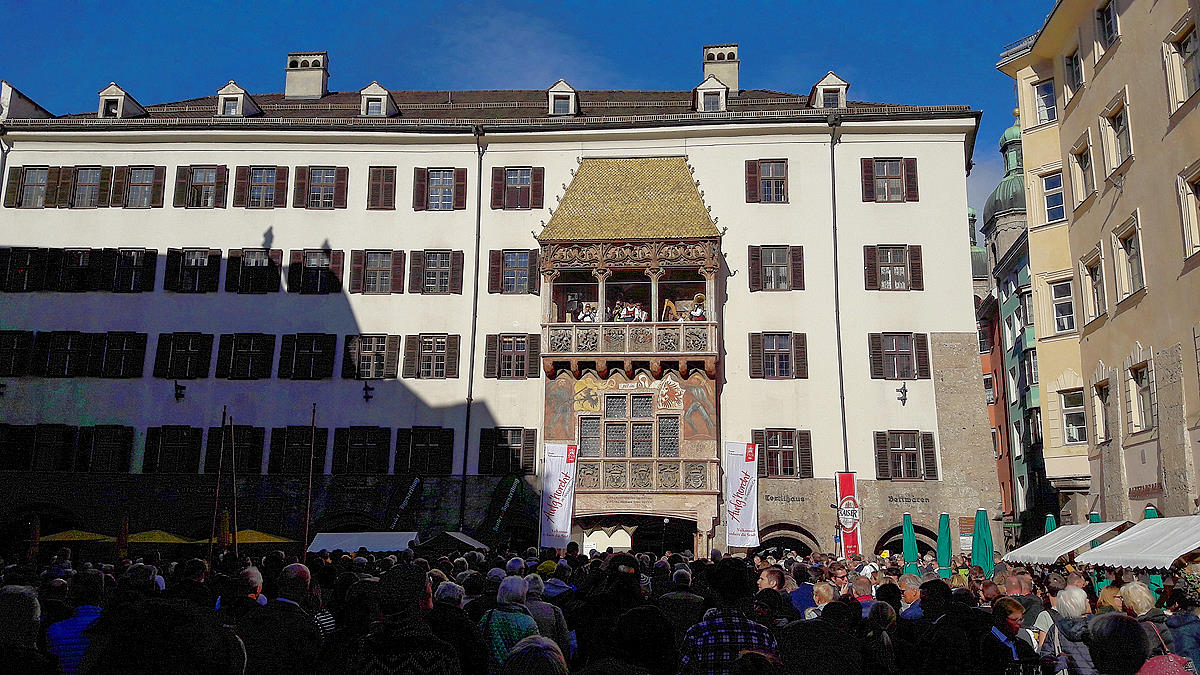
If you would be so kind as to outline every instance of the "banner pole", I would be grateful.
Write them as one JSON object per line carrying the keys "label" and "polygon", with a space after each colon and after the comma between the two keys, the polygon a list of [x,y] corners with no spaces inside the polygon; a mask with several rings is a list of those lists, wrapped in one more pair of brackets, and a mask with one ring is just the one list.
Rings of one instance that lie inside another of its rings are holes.
{"label": "banner pole", "polygon": [[238,497],[236,466],[236,446],[234,418],[230,416],[229,420],[230,430],[231,464],[232,499],[233,517],[233,525],[232,542],[235,557],[240,558],[238,544],[238,516],[237,495]]}
{"label": "banner pole", "polygon": [[214,490],[213,503],[213,512],[211,526],[208,555],[207,557],[211,567],[215,567],[213,556],[214,546],[216,538],[219,498],[224,450],[224,442],[227,406],[223,406],[222,411],[222,417],[219,435],[217,474]]}
{"label": "banner pole", "polygon": [[300,560],[305,561],[309,540],[312,498],[313,478],[315,455],[315,426],[316,404],[312,403],[312,414],[310,426],[310,453],[308,467],[308,479],[305,516],[301,552]]}

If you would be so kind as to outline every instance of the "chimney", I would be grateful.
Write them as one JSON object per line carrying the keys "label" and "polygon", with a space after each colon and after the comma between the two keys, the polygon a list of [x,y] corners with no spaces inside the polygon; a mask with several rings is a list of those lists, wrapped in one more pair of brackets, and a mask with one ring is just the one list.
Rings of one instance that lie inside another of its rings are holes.
{"label": "chimney", "polygon": [[738,45],[735,43],[723,45],[712,45],[703,47],[703,75],[706,80],[710,75],[714,76],[729,88],[729,96],[736,98],[739,94],[739,72]]}
{"label": "chimney", "polygon": [[294,52],[288,54],[287,60],[285,86],[285,99],[319,99],[328,94],[327,82],[328,78],[328,61],[327,52]]}

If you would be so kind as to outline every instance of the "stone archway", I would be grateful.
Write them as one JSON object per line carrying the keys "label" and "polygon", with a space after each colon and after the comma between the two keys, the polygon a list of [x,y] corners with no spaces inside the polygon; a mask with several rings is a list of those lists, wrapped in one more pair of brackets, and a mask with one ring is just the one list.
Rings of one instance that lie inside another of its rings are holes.
{"label": "stone archway", "polygon": [[[806,554],[823,550],[817,538],[805,527],[791,523],[778,523],[760,529],[760,550],[773,546],[786,546],[785,542],[791,541],[810,549]],[[779,543],[771,543],[775,539]]]}
{"label": "stone archway", "polygon": [[[885,550],[889,550],[893,555],[902,551],[902,543],[903,527],[902,523],[898,523],[884,532],[876,541],[873,551],[876,555]],[[914,523],[914,532],[917,543],[918,552],[921,556],[928,552],[935,552],[937,545],[937,536],[935,532],[924,526]]]}

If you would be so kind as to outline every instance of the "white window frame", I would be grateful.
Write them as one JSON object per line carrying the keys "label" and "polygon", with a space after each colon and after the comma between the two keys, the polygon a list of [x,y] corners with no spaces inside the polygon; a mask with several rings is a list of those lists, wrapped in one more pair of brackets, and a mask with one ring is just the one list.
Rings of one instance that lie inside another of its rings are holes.
{"label": "white window frame", "polygon": [[[1088,430],[1085,411],[1086,407],[1084,389],[1058,391],[1060,399],[1063,427],[1063,441],[1065,445],[1088,444]],[[1079,404],[1075,406],[1068,406],[1067,396],[1079,395]],[[1075,440],[1070,440],[1070,432],[1072,428],[1079,429]],[[1077,423],[1072,424],[1071,419],[1078,419]],[[1080,433],[1083,438],[1078,438]]]}
{"label": "white window frame", "polygon": [[1013,420],[1011,424],[1010,450],[1014,459],[1020,459],[1023,455],[1022,428],[1023,420]]}
{"label": "white window frame", "polygon": [[383,97],[368,97],[366,100],[366,116],[377,117],[384,117],[386,113]]}
{"label": "white window frame", "polygon": [[[1112,402],[1113,390],[1108,379],[1095,383],[1092,388],[1093,416],[1094,423],[1093,427],[1095,443],[1099,444],[1107,442],[1120,432],[1113,428],[1120,414],[1113,416],[1109,414],[1112,412],[1111,405],[1106,405]],[[1101,397],[1100,392],[1102,388],[1107,391],[1107,397]]]}
{"label": "white window frame", "polygon": [[1178,174],[1176,179],[1181,213],[1181,220],[1183,239],[1183,258],[1186,259],[1200,252],[1200,159]]}
{"label": "white window frame", "polygon": [[1066,54],[1063,59],[1064,83],[1064,97],[1068,102],[1073,99],[1075,95],[1082,91],[1086,83],[1079,48],[1075,47],[1072,51]]}
{"label": "white window frame", "polygon": [[[1055,334],[1065,334],[1075,332],[1077,327],[1073,282],[1071,278],[1048,281],[1049,295],[1051,303],[1051,319],[1053,323]],[[1070,319],[1070,327],[1062,328],[1059,321],[1060,317]],[[1060,315],[1059,308],[1064,305],[1069,309],[1069,313]],[[1064,296],[1057,293],[1064,286],[1068,293]]]}
{"label": "white window frame", "polygon": [[[1084,323],[1089,323],[1107,313],[1108,295],[1105,285],[1104,258],[1101,244],[1098,245],[1086,256],[1080,260],[1080,282],[1081,294],[1084,298],[1086,319]],[[1091,273],[1094,268],[1099,276],[1099,294],[1095,293],[1096,280]]]}
{"label": "white window frame", "polygon": [[[1151,362],[1147,360],[1133,365],[1126,370],[1126,384],[1129,388],[1130,395],[1128,399],[1132,407],[1131,416],[1135,428],[1131,432],[1145,431],[1154,428],[1153,411],[1152,412],[1154,382]],[[1138,383],[1137,373],[1144,373],[1146,380],[1144,385]]]}
{"label": "white window frame", "polygon": [[[1050,78],[1033,83],[1035,121],[1038,125],[1056,122],[1058,118],[1057,96],[1054,79]],[[1049,101],[1047,105],[1047,95]]]}
{"label": "white window frame", "polygon": [[[1109,176],[1125,166],[1127,162],[1132,161],[1135,155],[1131,129],[1132,125],[1127,93],[1127,89],[1123,88],[1121,92],[1113,98],[1100,114],[1099,119],[1104,156]],[[1123,119],[1124,134],[1120,133],[1115,123],[1118,118]]]}
{"label": "white window frame", "polygon": [[239,116],[240,114],[241,106],[240,97],[234,96],[225,96],[221,98],[221,105],[220,116]]}
{"label": "white window frame", "polygon": [[[1092,151],[1094,146],[1088,129],[1069,150],[1074,204],[1076,208],[1091,196],[1097,192],[1095,176],[1095,158]],[[1087,157],[1088,167],[1081,166],[1080,157]]]}
{"label": "white window frame", "polygon": [[702,92],[701,99],[702,100],[703,112],[719,112],[721,109],[721,96],[720,92],[714,91],[705,91],[707,92]]}
{"label": "white window frame", "polygon": [[996,403],[996,395],[993,376],[990,374],[983,374],[983,382],[985,394],[985,398],[988,405],[992,405]]}
{"label": "white window frame", "polygon": [[[1042,192],[1044,223],[1049,224],[1066,220],[1066,197],[1064,179],[1061,169],[1038,176]],[[1055,187],[1047,187],[1047,181],[1057,176],[1059,185]],[[1058,208],[1061,212],[1060,217],[1052,217],[1051,211]],[[1051,206],[1051,197],[1057,197],[1059,204]]]}
{"label": "white window frame", "polygon": [[[1115,0],[1109,0],[1097,8],[1095,14],[1095,40],[1097,47],[1097,60],[1119,43],[1121,35],[1119,17]],[[1106,35],[1105,26],[1111,22],[1111,34]]]}
{"label": "white window frame", "polygon": [[1009,368],[1006,373],[1007,378],[1008,401],[1010,405],[1016,403],[1019,399],[1019,387],[1018,389],[1019,377],[1018,368],[1014,365]]}
{"label": "white window frame", "polygon": [[[1119,302],[1146,288],[1147,286],[1144,251],[1142,247],[1140,221],[1136,212],[1132,216],[1113,232],[1111,241],[1114,254],[1114,266],[1116,273],[1116,283]],[[1137,275],[1133,265],[1126,242],[1134,242],[1136,251]]]}

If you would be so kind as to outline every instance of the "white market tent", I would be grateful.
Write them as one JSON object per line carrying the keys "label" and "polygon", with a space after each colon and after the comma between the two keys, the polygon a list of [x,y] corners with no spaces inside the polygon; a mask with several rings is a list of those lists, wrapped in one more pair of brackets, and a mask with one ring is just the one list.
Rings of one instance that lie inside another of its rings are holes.
{"label": "white market tent", "polygon": [[409,549],[418,537],[418,532],[350,532],[346,533],[318,533],[306,550],[312,552],[340,550],[350,552],[356,551],[363,547],[372,552],[395,551]]}
{"label": "white market tent", "polygon": [[1108,542],[1079,556],[1076,561],[1080,563],[1109,567],[1144,569],[1165,569],[1171,567],[1178,559],[1200,550],[1200,515],[1162,518],[1147,518]]}
{"label": "white market tent", "polygon": [[1003,556],[1003,560],[1009,562],[1047,565],[1057,563],[1063,556],[1069,556],[1079,549],[1115,530],[1122,529],[1130,525],[1127,521],[1089,523],[1061,526],[1037,539],[1014,550]]}

